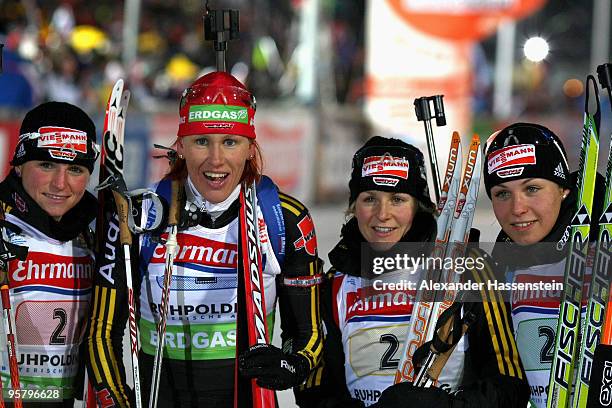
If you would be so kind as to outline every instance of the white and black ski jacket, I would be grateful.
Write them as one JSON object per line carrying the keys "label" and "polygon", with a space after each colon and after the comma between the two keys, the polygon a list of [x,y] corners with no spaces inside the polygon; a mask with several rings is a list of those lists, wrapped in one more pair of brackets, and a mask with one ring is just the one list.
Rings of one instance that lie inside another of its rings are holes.
{"label": "white and black ski jacket", "polygon": [[[28,251],[26,260],[10,260],[8,271],[11,305],[14,314],[20,379],[22,389],[57,390],[48,406],[62,406],[64,402],[71,406],[74,398],[82,399],[84,360],[81,347],[88,318],[94,270],[93,235],[88,225],[95,219],[96,199],[86,191],[81,201],[58,221],[49,216],[24,190],[19,178],[13,170],[0,184],[0,202],[7,221],[19,228],[20,233],[7,228],[9,243],[27,247]],[[7,360],[2,362],[2,382],[5,390],[10,388],[10,378]]]}
{"label": "white and black ski jacket", "polygon": [[[234,395],[236,349],[240,334],[237,330],[238,303],[243,301],[237,290],[239,278],[243,280],[239,240],[239,200],[231,195],[225,210],[215,218],[204,212],[199,213],[197,222],[188,222],[179,228],[177,238],[178,248],[175,259],[169,298],[164,358],[160,387],[160,406],[199,406],[222,407],[233,406]],[[305,281],[321,274],[314,225],[306,207],[296,199],[283,193],[277,193],[285,228],[285,259],[280,263],[270,245],[266,219],[259,213],[260,241],[262,245],[264,287],[270,333],[274,323],[275,304],[279,302],[283,345],[287,351],[301,354],[307,358],[312,368],[318,363],[323,341],[319,311],[319,286],[315,284],[288,286],[285,278],[301,278]],[[122,252],[117,248],[117,260],[111,277],[98,274],[94,287],[94,310],[88,341],[91,358],[88,368],[99,400],[106,406],[133,406],[133,394],[127,386],[122,355],[122,343],[129,310]],[[152,236],[141,238],[139,246],[131,254],[141,349],[139,357],[142,395],[144,403],[148,400],[152,376],[163,281],[165,249],[163,243],[153,241],[156,235],[163,237],[169,232],[166,227]]]}

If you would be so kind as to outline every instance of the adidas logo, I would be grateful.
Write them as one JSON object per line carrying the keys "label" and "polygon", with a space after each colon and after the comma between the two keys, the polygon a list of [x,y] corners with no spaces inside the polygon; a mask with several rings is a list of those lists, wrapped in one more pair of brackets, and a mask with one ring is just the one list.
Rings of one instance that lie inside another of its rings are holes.
{"label": "adidas logo", "polygon": [[554,175],[557,177],[564,179],[566,178],[563,168],[561,163],[559,163],[557,167],[554,170]]}
{"label": "adidas logo", "polygon": [[26,153],[25,151],[24,144],[22,143],[19,148],[19,149],[16,154],[17,159],[18,158],[22,157]]}

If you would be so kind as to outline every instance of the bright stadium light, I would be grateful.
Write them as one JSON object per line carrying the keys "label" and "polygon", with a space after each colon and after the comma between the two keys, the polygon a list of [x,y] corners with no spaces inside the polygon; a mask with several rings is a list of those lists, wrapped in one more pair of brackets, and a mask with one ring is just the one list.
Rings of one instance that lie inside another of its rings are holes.
{"label": "bright stadium light", "polygon": [[540,62],[545,59],[548,54],[549,50],[549,46],[547,41],[541,37],[531,37],[526,41],[524,45],[523,50],[525,56],[529,61],[536,62]]}

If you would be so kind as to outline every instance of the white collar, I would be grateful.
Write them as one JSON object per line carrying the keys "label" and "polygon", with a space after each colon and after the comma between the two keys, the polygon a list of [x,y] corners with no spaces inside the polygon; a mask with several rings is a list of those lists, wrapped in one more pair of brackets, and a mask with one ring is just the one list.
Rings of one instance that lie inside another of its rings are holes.
{"label": "white collar", "polygon": [[228,209],[231,205],[239,196],[241,186],[239,183],[225,200],[219,203],[212,203],[204,199],[191,180],[190,175],[187,178],[187,186],[186,190],[187,196],[187,200],[197,205],[199,209],[210,214],[213,219]]}

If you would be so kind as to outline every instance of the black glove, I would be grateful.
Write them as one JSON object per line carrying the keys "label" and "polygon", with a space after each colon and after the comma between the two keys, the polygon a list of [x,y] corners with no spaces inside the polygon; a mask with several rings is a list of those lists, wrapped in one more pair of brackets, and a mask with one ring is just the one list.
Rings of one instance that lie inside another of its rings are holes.
{"label": "black glove", "polygon": [[310,371],[310,366],[306,357],[292,353],[290,354],[284,353],[278,348],[269,344],[258,344],[251,347],[240,355],[239,360],[239,366],[241,375],[250,378],[257,378],[256,382],[260,387],[276,390],[284,390],[303,383],[306,379]]}
{"label": "black glove", "polygon": [[426,388],[416,387],[411,383],[405,382],[396,384],[384,390],[377,403],[371,406],[371,408],[440,408],[459,408],[459,406],[453,404],[453,397],[442,389],[434,387]]}

